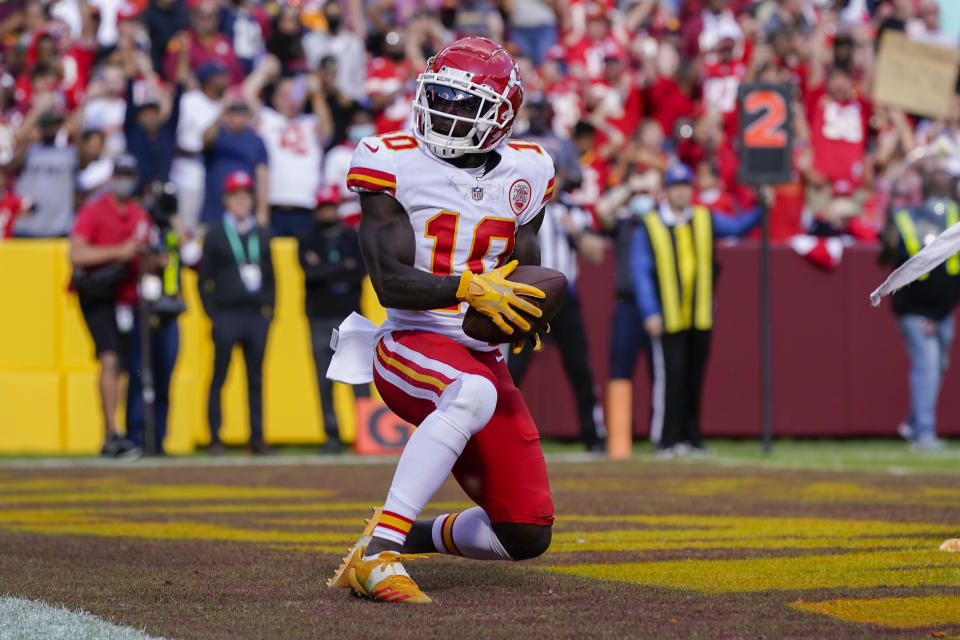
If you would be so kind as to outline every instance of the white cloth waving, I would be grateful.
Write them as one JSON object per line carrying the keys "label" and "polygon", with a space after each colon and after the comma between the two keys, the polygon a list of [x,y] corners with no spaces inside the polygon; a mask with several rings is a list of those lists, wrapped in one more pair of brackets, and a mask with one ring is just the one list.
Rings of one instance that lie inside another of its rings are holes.
{"label": "white cloth waving", "polygon": [[878,306],[883,297],[892,293],[911,283],[938,266],[960,250],[960,222],[949,227],[941,233],[928,245],[891,273],[885,281],[874,291],[870,295],[870,299],[873,306]]}

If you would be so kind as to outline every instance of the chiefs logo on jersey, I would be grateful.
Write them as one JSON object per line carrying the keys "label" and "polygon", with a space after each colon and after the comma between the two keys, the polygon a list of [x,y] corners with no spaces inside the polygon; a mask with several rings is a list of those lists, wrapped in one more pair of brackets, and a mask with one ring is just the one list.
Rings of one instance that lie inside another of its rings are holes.
{"label": "chiefs logo on jersey", "polygon": [[291,125],[282,129],[279,134],[280,140],[280,147],[288,150],[297,155],[306,155],[308,150],[307,147],[307,141],[304,133],[297,125]]}
{"label": "chiefs logo on jersey", "polygon": [[509,199],[512,210],[518,216],[524,212],[530,203],[532,190],[529,182],[523,179],[518,179],[511,185],[509,193]]}

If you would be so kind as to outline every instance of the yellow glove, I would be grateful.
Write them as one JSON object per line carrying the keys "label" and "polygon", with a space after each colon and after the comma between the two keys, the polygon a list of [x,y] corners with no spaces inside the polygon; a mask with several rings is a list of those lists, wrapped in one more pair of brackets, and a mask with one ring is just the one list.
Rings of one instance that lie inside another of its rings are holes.
{"label": "yellow glove", "polygon": [[524,332],[528,331],[532,325],[515,310],[518,310],[538,318],[542,315],[541,310],[530,302],[520,298],[518,294],[539,298],[545,298],[544,292],[532,286],[510,281],[505,278],[518,266],[518,261],[514,260],[505,265],[487,272],[475,274],[468,270],[462,274],[457,294],[458,300],[465,301],[473,308],[490,318],[503,333],[511,336],[514,332],[514,328],[508,321]]}
{"label": "yellow glove", "polygon": [[[542,350],[542,343],[538,332],[532,335],[534,336],[527,339],[519,340],[513,343],[512,344],[512,353],[516,355],[522,352],[528,340],[534,340],[533,351],[538,352]],[[549,334],[551,330],[549,323],[544,330],[543,333]]]}

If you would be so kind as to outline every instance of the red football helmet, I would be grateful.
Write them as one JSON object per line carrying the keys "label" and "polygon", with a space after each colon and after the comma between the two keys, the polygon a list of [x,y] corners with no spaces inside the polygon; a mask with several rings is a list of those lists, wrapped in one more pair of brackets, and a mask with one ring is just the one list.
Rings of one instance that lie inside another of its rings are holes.
{"label": "red football helmet", "polygon": [[457,157],[466,153],[483,153],[492,149],[510,134],[517,113],[522,102],[523,93],[517,64],[505,49],[491,40],[480,37],[467,37],[454,42],[428,61],[426,70],[418,76],[416,97],[413,102],[415,136],[437,156],[443,158]]}

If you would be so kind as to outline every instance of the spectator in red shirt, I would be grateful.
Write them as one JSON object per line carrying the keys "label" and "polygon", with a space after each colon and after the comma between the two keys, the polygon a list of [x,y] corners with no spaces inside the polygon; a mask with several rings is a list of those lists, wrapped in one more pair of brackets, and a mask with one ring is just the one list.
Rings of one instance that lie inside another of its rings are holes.
{"label": "spectator in red shirt", "polygon": [[635,76],[629,69],[626,53],[618,46],[610,46],[603,63],[603,76],[591,83],[588,93],[593,107],[594,116],[607,125],[604,129],[615,128],[616,132],[607,133],[620,142],[615,146],[621,146],[623,141],[629,138],[636,130],[642,108],[642,96]]}
{"label": "spectator in red shirt", "polygon": [[807,99],[807,106],[812,154],[812,166],[804,176],[807,187],[807,204],[814,214],[835,222],[839,219],[858,215],[866,193],[862,190],[870,119],[870,105],[856,94],[853,78],[848,70],[835,66],[828,75],[825,85],[813,88]]}
{"label": "spectator in red shirt", "polygon": [[219,13],[217,0],[191,0],[190,23],[189,30],[170,40],[164,62],[164,78],[176,78],[178,52],[185,46],[189,51],[190,69],[198,69],[210,62],[219,62],[228,70],[232,84],[242,83],[245,74],[243,66],[235,55],[230,39],[218,31]]}
{"label": "spectator in red shirt", "polygon": [[739,120],[737,114],[737,97],[739,88],[747,73],[747,63],[744,46],[731,37],[725,37],[718,44],[714,50],[704,56],[702,74],[702,108],[706,111],[720,114],[723,118],[724,130],[729,137],[735,137],[738,132]]}
{"label": "spectator in red shirt", "polygon": [[33,100],[36,95],[49,94],[55,97],[54,106],[61,109],[67,106],[67,101],[61,86],[61,76],[58,67],[45,62],[36,64],[28,73],[21,75],[14,88],[14,98],[20,111],[26,114],[33,106]]}
{"label": "spectator in red shirt", "polygon": [[[575,77],[582,80],[593,80],[601,78],[603,74],[603,62],[614,47],[622,50],[622,44],[618,41],[607,13],[600,5],[593,3],[587,15],[585,31],[581,38],[568,45],[566,60],[569,66],[570,73]],[[576,33],[572,32],[568,37],[576,37]]]}
{"label": "spectator in red shirt", "polygon": [[386,34],[384,41],[383,55],[372,59],[367,67],[367,75],[365,83],[365,91],[369,96],[371,109],[374,113],[377,133],[385,133],[402,128],[409,115],[413,94],[410,81],[413,76],[413,68],[406,56],[406,52],[404,36],[398,31],[392,31]]}
{"label": "spectator in red shirt", "polygon": [[133,322],[133,305],[136,301],[136,256],[144,244],[150,224],[148,214],[133,198],[137,180],[136,161],[129,154],[118,157],[106,192],[90,201],[78,211],[70,240],[69,258],[74,268],[73,284],[77,291],[81,310],[95,346],[95,354],[100,366],[99,384],[105,427],[105,441],[100,455],[112,457],[136,453],[133,443],[119,435],[115,416],[119,397],[119,375],[122,370],[121,361],[126,355]]}
{"label": "spectator in red shirt", "polygon": [[0,171],[0,242],[13,236],[13,224],[15,219],[21,214],[29,210],[32,204],[29,198],[22,197],[11,191],[7,187],[8,178],[5,172]]}
{"label": "spectator in red shirt", "polygon": [[661,44],[658,48],[656,56],[649,66],[652,78],[645,92],[643,103],[648,108],[647,115],[659,121],[664,131],[668,136],[673,137],[676,122],[680,119],[690,116],[694,113],[694,103],[676,79],[680,62],[676,49],[669,45]]}
{"label": "spectator in red shirt", "polygon": [[703,9],[690,19],[684,21],[682,32],[682,52],[685,57],[690,59],[714,49],[721,40],[728,37],[738,40],[742,38],[742,32],[733,10],[730,6],[730,0],[703,0]]}

